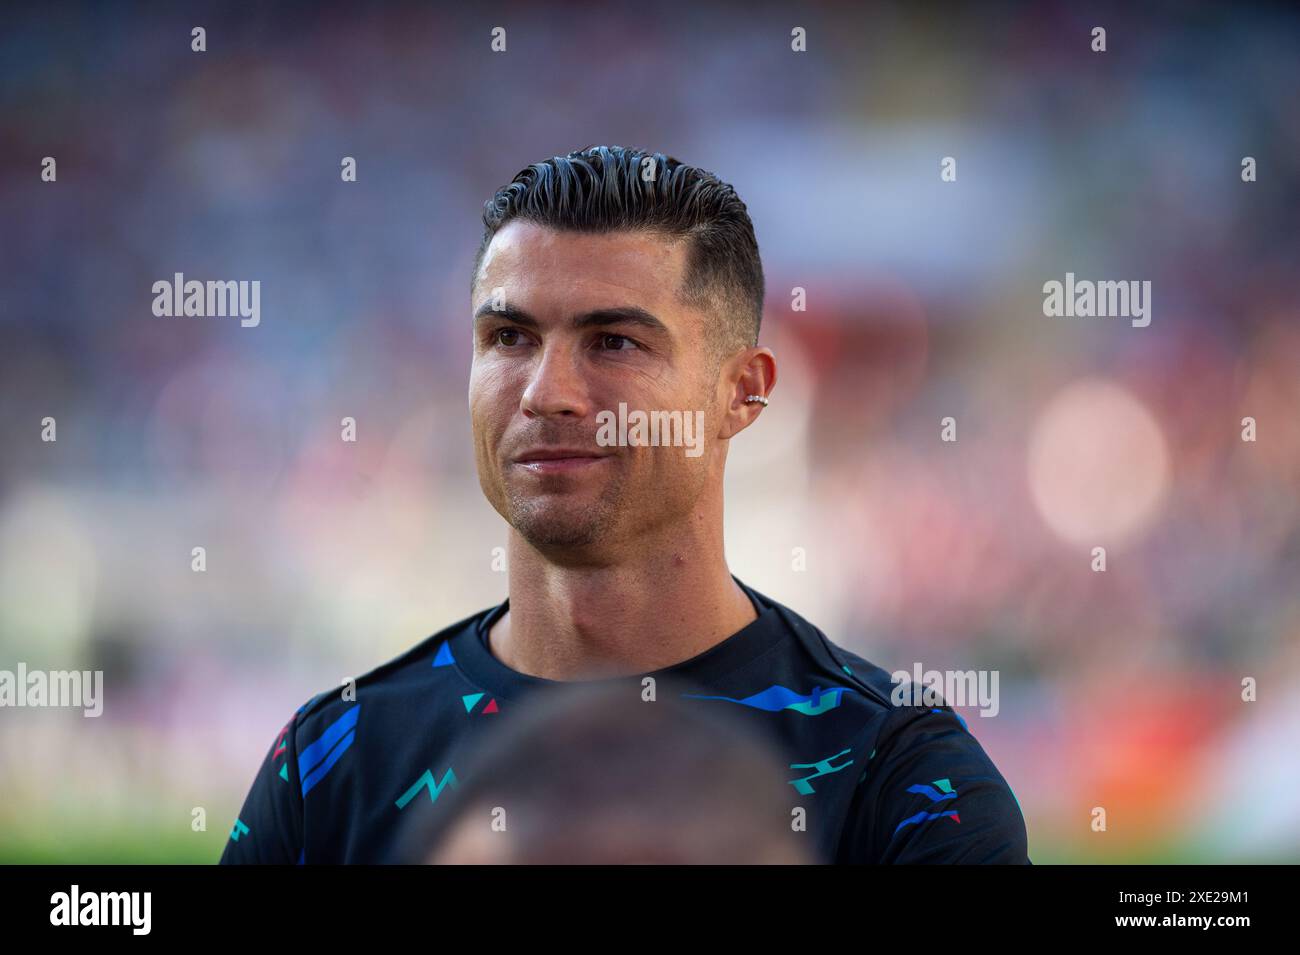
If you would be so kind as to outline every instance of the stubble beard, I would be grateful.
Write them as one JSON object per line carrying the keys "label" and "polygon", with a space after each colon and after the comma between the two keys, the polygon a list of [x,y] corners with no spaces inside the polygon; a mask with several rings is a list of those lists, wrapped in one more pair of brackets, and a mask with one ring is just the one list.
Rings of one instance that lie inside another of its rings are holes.
{"label": "stubble beard", "polygon": [[528,494],[507,485],[505,498],[507,522],[534,548],[544,551],[558,551],[588,548],[600,542],[611,542],[617,532],[620,516],[626,512],[623,497],[624,477],[620,474],[611,478],[600,490],[594,499],[581,499],[559,492]]}

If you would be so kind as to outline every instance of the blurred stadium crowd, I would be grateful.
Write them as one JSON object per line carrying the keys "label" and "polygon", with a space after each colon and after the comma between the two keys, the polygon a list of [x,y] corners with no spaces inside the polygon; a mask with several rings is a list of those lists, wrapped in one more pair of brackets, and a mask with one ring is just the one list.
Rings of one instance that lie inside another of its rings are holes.
{"label": "blurred stadium crowd", "polygon": [[[134,9],[100,6],[12,10],[0,39],[0,244],[0,665],[105,670],[105,713],[0,710],[0,861],[215,861],[255,770],[285,719],[308,698],[505,596],[505,576],[491,567],[506,530],[478,490],[468,433],[469,275],[484,200],[528,163],[601,141],[656,149],[712,170],[735,186],[752,211],[769,285],[763,337],[782,363],[771,407],[730,449],[727,530],[732,571],[883,668],[998,669],[1000,713],[966,718],[1023,805],[1033,861],[1300,861],[1300,350],[1300,19],[1282,9],[1038,6],[1003,15],[826,5],[793,14],[777,6],[651,8],[615,3],[562,22],[543,4],[455,12],[399,7]],[[1153,322],[1044,317],[1042,284],[1066,275],[1153,282]],[[198,278],[261,280],[261,320],[154,317],[150,285],[179,271]],[[1107,53],[1088,49],[1094,20],[1108,28]],[[794,24],[808,28],[808,53],[789,51]],[[340,182],[341,157],[357,158],[358,182]],[[42,157],[57,157],[57,183],[39,181]],[[507,26],[508,52],[489,50],[494,25]],[[341,417],[356,418],[358,441],[339,441]],[[190,51],[193,25],[207,28],[207,53]],[[939,181],[943,156],[957,158],[957,182]],[[1257,158],[1258,182],[1242,182],[1241,157]],[[1258,680],[1258,703],[1241,702],[1243,678]],[[1095,806],[1107,808],[1108,832],[1089,830]],[[57,443],[39,440],[44,417],[57,420]],[[207,572],[191,571],[192,547],[206,548]],[[1258,441],[1241,441],[1244,416],[1257,420]],[[1093,572],[1093,547],[1106,547],[1106,572]],[[192,832],[193,807],[206,810],[206,832]],[[794,288],[806,289],[807,311],[790,309]],[[938,440],[948,415],[959,439]]]}

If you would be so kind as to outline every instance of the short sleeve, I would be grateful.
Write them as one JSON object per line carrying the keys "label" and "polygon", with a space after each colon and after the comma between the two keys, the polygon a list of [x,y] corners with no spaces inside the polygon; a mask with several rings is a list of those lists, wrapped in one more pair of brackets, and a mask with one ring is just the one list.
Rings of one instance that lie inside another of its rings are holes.
{"label": "short sleeve", "polygon": [[304,862],[303,821],[303,803],[298,769],[296,733],[300,710],[282,727],[259,769],[231,830],[219,864],[297,864]]}
{"label": "short sleeve", "polygon": [[897,707],[881,730],[854,798],[841,837],[837,861],[848,863],[938,864],[1029,864],[1025,821],[1013,791],[958,714],[949,707]]}

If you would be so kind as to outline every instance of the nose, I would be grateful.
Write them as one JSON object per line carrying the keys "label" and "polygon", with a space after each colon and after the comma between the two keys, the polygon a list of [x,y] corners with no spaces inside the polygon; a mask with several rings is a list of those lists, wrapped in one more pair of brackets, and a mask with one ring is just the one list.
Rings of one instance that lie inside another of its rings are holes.
{"label": "nose", "polygon": [[521,398],[521,408],[526,417],[547,417],[560,415],[584,418],[590,414],[590,396],[579,358],[572,350],[561,343],[551,341],[544,346]]}

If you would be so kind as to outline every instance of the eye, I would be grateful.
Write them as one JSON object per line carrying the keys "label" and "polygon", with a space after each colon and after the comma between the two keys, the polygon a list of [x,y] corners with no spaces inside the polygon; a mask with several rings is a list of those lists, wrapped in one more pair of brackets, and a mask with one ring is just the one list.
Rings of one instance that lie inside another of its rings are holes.
{"label": "eye", "polygon": [[619,351],[634,350],[639,346],[631,339],[621,335],[610,333],[601,335],[601,345],[604,350]]}
{"label": "eye", "polygon": [[519,330],[514,328],[503,327],[494,334],[494,343],[504,346],[509,347],[517,344],[519,336]]}

